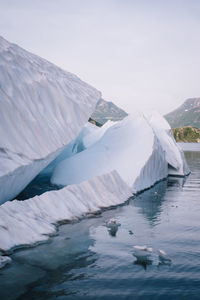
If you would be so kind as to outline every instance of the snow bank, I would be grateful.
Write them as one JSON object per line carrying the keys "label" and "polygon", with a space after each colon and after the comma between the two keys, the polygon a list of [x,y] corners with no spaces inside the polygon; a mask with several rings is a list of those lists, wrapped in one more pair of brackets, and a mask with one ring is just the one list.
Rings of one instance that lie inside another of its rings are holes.
{"label": "snow bank", "polygon": [[91,179],[80,184],[68,186],[60,190],[56,191],[47,192],[39,196],[23,201],[13,200],[15,201],[9,201],[0,206],[0,250],[8,251],[11,248],[43,241],[48,239],[48,235],[54,233],[56,230],[55,223],[62,220],[69,220],[80,217],[87,213],[96,211],[103,207],[107,207],[120,204],[129,198],[132,194],[130,189],[120,177],[116,171]]}
{"label": "snow bank", "polygon": [[[59,163],[54,170],[51,180],[54,184],[66,185],[77,184],[85,180],[116,170],[121,177],[134,192],[137,192],[151,186],[156,182],[166,177],[167,175],[167,163],[165,159],[165,153],[160,145],[156,136],[142,114],[137,113],[132,116],[128,116],[124,120],[117,122],[110,126],[105,130],[103,135],[99,134],[99,139],[83,151]],[[87,136],[84,136],[83,143],[87,140]],[[91,136],[90,132],[90,140],[92,140]],[[94,136],[97,136],[96,131]],[[104,130],[100,128],[99,131]]]}
{"label": "snow bank", "polygon": [[62,70],[49,62],[24,50],[16,45],[9,43],[0,36],[0,137],[0,186],[4,190],[0,194],[0,203],[12,198],[18,194],[52,159],[54,159],[66,145],[76,137],[94,110],[95,106],[101,95],[97,90],[83,82],[79,78],[72,74]]}

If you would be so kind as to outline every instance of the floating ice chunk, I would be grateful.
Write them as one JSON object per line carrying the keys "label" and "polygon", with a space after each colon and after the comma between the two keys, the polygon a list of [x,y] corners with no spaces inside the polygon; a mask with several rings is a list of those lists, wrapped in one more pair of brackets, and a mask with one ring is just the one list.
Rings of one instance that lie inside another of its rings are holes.
{"label": "floating ice chunk", "polygon": [[146,247],[148,246],[133,246],[133,255],[138,259],[146,259],[150,257],[153,251],[153,249],[151,248]]}
{"label": "floating ice chunk", "polygon": [[162,263],[170,263],[171,261],[171,260],[168,256],[165,251],[159,249],[158,252],[159,259],[161,262]]}
{"label": "floating ice chunk", "polygon": [[118,221],[117,220],[113,218],[109,220],[106,225],[108,229],[109,234],[112,236],[116,236],[116,234],[118,230],[119,226],[121,226],[121,224],[116,222]]}
{"label": "floating ice chunk", "polygon": [[113,228],[117,228],[122,224],[118,223],[117,224],[117,220],[113,218],[111,219],[107,222],[107,227],[112,229]]}

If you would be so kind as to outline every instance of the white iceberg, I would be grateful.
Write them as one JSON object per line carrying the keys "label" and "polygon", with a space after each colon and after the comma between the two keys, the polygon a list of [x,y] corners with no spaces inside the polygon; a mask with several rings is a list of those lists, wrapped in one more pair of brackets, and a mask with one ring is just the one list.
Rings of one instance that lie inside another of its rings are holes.
{"label": "white iceberg", "polygon": [[101,95],[97,90],[82,81],[76,76],[61,69],[49,62],[24,50],[16,45],[12,44],[0,37],[0,137],[0,185],[1,189],[0,198],[0,203],[13,198],[47,165],[58,155],[67,144],[74,140],[94,110],[95,106]]}
{"label": "white iceberg", "polygon": [[[143,115],[144,114],[136,113],[132,116],[128,116],[124,120],[108,125],[104,132],[104,126],[98,130],[103,131],[103,135],[99,134],[99,140],[95,139],[94,143],[90,143],[88,148],[81,152],[60,162],[55,168],[51,180],[55,184],[65,185],[76,184],[94,177],[100,175],[116,170],[122,178],[132,190],[134,193],[150,187],[158,181],[167,177],[168,173],[167,162],[165,158],[165,153],[162,148],[157,137]],[[84,141],[88,138],[84,135],[83,144],[86,148],[89,145]],[[90,131],[90,142],[92,139],[92,134]],[[96,138],[97,134],[95,130],[94,137]]]}
{"label": "white iceberg", "polygon": [[158,257],[161,263],[166,264],[171,263],[171,260],[168,256],[164,250],[160,250],[159,248],[158,253]]}
{"label": "white iceberg", "polygon": [[89,122],[87,122],[75,140],[71,141],[57,157],[43,170],[42,170],[41,174],[48,176],[51,176],[54,169],[56,165],[67,158],[71,157],[80,152],[84,150],[93,144],[99,139],[100,139],[108,128],[114,124],[114,122],[110,121],[108,121],[100,128],[93,124]]}
{"label": "white iceberg", "polygon": [[168,163],[168,175],[181,176],[189,175],[190,171],[186,162],[183,151],[176,142],[173,136],[171,128],[167,121],[157,112],[150,112],[144,114],[147,120],[154,131],[155,134],[159,140],[162,147],[166,154],[166,159]]}
{"label": "white iceberg", "polygon": [[148,246],[133,246],[133,255],[139,260],[148,259],[151,255],[153,251],[153,249],[151,248],[146,247]]}
{"label": "white iceberg", "polygon": [[88,213],[97,211],[103,207],[106,207],[120,204],[127,200],[132,194],[130,189],[120,177],[116,171],[111,172],[76,185],[71,185],[57,191],[51,191],[24,201],[13,200],[15,201],[8,201],[0,206],[0,250],[8,251],[9,249],[25,245],[33,244],[39,242],[44,241],[48,239],[48,235],[53,233],[57,230],[55,225],[58,221],[65,220],[71,220],[75,218],[78,218]]}
{"label": "white iceberg", "polygon": [[[51,191],[24,201],[8,201],[0,206],[0,250],[7,251],[12,248],[24,245],[37,243],[48,239],[48,235],[56,231],[55,223],[62,220],[70,220],[112,205],[117,205],[127,200],[132,194],[150,187],[170,174],[183,176],[189,172],[183,154],[175,142],[170,132],[170,128],[163,118],[155,114],[150,115],[137,113],[118,122],[108,122],[100,128],[90,124],[83,126],[87,121],[100,97],[99,92],[75,76],[32,54],[0,38],[0,136],[0,203],[13,198],[41,171],[49,173],[53,172],[51,179],[52,183],[67,186],[57,191]],[[50,163],[49,167],[45,168]]]}

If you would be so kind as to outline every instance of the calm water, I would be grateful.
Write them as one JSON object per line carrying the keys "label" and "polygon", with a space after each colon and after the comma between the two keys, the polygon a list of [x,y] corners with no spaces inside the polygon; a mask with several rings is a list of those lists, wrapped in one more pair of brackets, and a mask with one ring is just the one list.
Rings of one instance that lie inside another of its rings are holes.
{"label": "calm water", "polygon": [[[66,224],[59,227],[59,234],[48,242],[37,247],[17,251],[12,255],[13,263],[0,271],[0,300],[18,299],[29,300],[34,299],[38,300],[43,299],[133,299],[200,299],[200,152],[193,152],[187,151],[185,154],[192,172],[188,178],[184,179],[170,178],[166,181],[162,181],[153,188],[139,195],[134,199],[129,200],[126,204],[103,212],[96,217],[88,218],[73,224]],[[131,250],[133,245],[146,245],[155,248],[152,257],[148,264],[138,263]],[[115,217],[121,224],[115,237],[110,235],[105,224],[111,217]],[[172,261],[171,265],[160,264],[156,253],[156,249],[162,249],[167,252]],[[160,196],[153,196],[156,190]]]}

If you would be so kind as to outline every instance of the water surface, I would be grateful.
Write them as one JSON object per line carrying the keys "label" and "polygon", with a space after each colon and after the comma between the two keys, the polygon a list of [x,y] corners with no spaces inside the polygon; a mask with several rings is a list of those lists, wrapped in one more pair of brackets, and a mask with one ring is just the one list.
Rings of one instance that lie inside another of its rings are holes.
{"label": "water surface", "polygon": [[[125,204],[112,209],[106,210],[94,217],[84,219],[78,222],[60,226],[58,235],[50,239],[49,242],[36,247],[17,251],[12,255],[13,263],[0,271],[0,299],[15,299],[28,300],[35,299],[39,300],[44,299],[148,299],[200,299],[200,152],[187,151],[185,154],[192,172],[187,178],[171,178],[156,185],[152,188],[131,199]],[[145,245],[153,247],[154,251],[148,263],[139,262],[132,254],[132,245]],[[115,237],[110,234],[105,225],[108,220],[114,217],[121,224]],[[171,259],[171,264],[161,264],[157,255],[157,249],[163,249]],[[153,195],[157,192],[158,196]]]}

